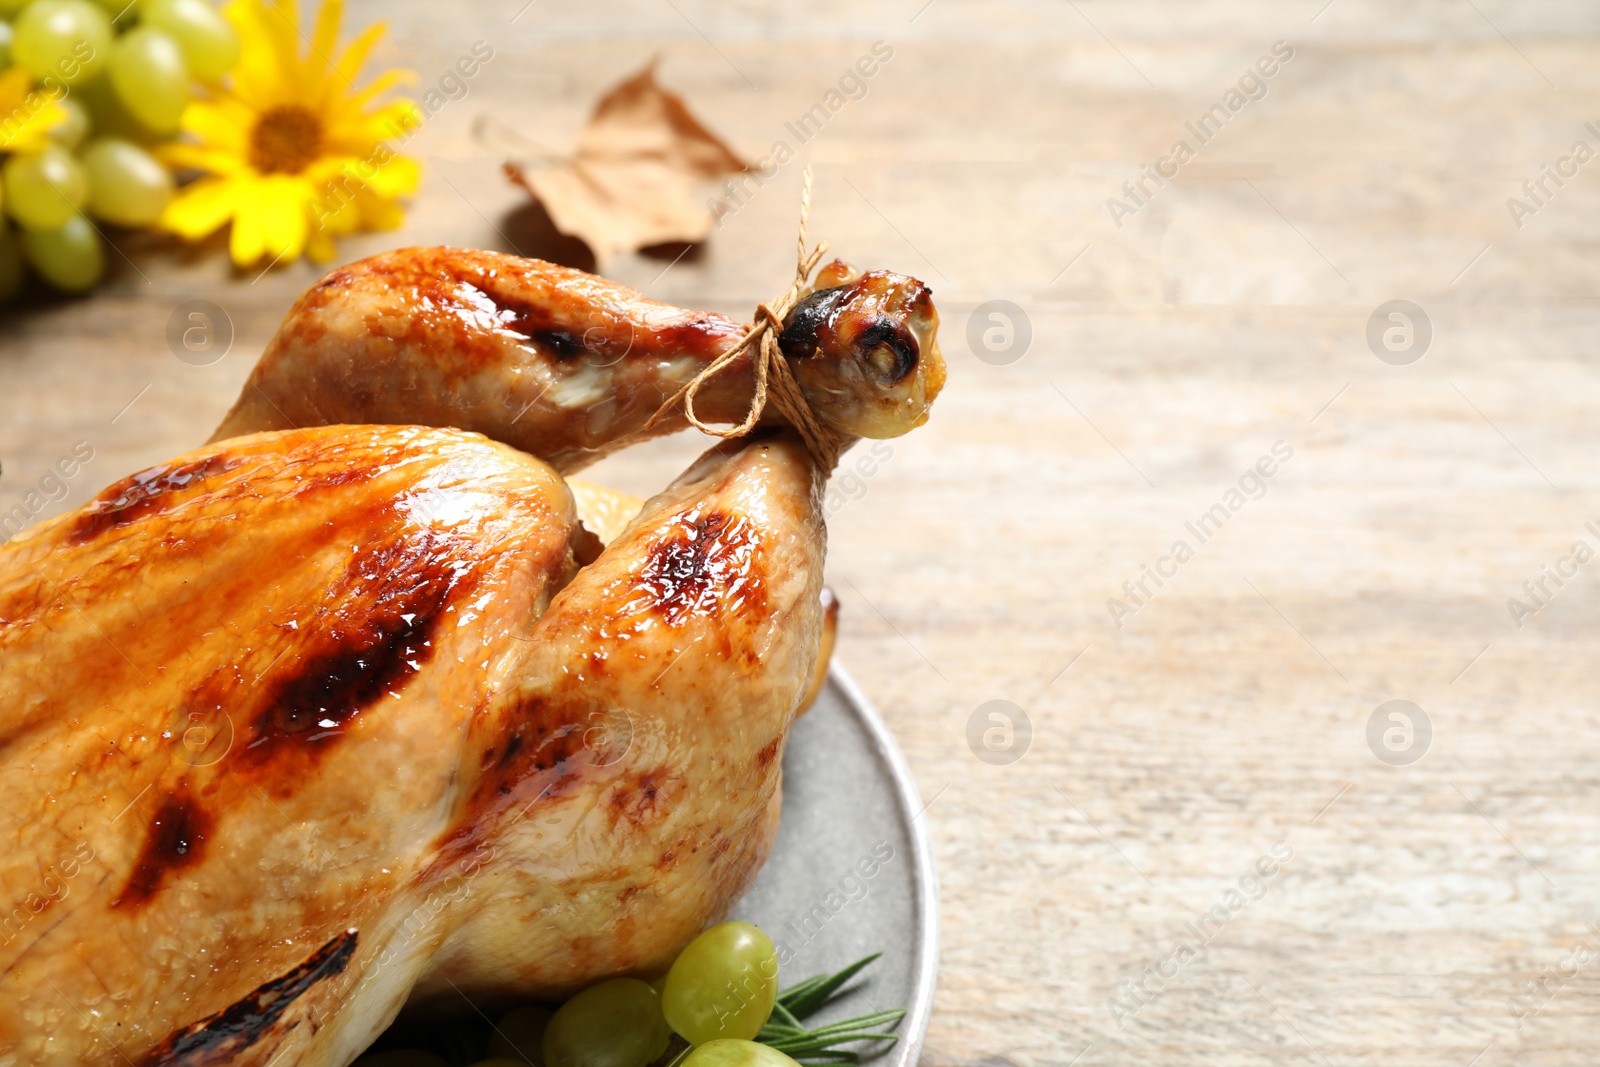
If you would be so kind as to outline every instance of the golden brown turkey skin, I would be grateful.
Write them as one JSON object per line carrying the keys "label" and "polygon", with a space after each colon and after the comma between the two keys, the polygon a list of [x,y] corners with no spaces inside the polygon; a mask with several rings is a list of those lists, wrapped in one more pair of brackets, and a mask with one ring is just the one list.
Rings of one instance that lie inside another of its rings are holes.
{"label": "golden brown turkey skin", "polygon": [[[332,424],[417,424],[472,429],[543,458],[562,473],[576,470],[639,436],[671,433],[689,425],[680,408],[647,431],[644,425],[666,400],[737,343],[746,328],[725,316],[671,307],[611,281],[553,264],[490,252],[445,248],[406,248],[361,260],[330,273],[295,303],[212,440],[265,430]],[[936,337],[938,319],[926,285],[887,270],[864,275],[836,262],[822,271],[831,286],[851,275],[831,301],[828,329],[807,332],[807,357],[795,365],[803,390],[824,424],[845,437],[893,437],[921,424],[945,377]],[[699,390],[695,412],[705,422],[741,423],[757,388],[748,352]]]}
{"label": "golden brown turkey skin", "polygon": [[765,856],[775,827],[783,742],[817,654],[822,553],[821,474],[791,434],[717,448],[641,513],[592,565],[575,569],[579,537],[570,491],[546,464],[470,433],[409,427],[342,427],[254,435],[210,446],[112,486],[95,502],[0,547],[0,772],[7,784],[0,863],[0,1064],[348,1064],[409,998],[557,996],[605,975],[658,972],[707,918],[723,913]]}
{"label": "golden brown turkey skin", "polygon": [[[568,477],[567,482],[573,496],[580,522],[603,544],[608,544],[618,536],[639,512],[645,503],[642,498],[582,479]],[[822,629],[818,655],[812,679],[797,714],[804,714],[819,698],[826,684],[838,626],[839,602],[831,589],[825,586],[821,591]]]}

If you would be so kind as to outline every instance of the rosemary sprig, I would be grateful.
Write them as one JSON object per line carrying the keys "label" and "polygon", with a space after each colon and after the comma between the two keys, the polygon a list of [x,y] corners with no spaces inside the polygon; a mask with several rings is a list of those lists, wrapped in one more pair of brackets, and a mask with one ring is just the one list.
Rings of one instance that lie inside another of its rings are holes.
{"label": "rosemary sprig", "polygon": [[[862,1053],[838,1046],[854,1042],[895,1042],[898,1036],[881,1030],[893,1027],[906,1013],[899,1009],[879,1011],[814,1028],[807,1028],[801,1021],[839,997],[843,986],[881,955],[876,953],[856,962],[831,975],[818,975],[801,982],[780,993],[771,1015],[756,1039],[802,1063],[856,1065],[861,1063]],[[868,1052],[869,1058],[887,1050],[887,1043]]]}
{"label": "rosemary sprig", "polygon": [[805,1018],[820,1008],[847,982],[871,963],[880,957],[882,953],[875,953],[849,965],[833,975],[818,975],[799,983],[780,993],[778,1001],[795,1020]]}

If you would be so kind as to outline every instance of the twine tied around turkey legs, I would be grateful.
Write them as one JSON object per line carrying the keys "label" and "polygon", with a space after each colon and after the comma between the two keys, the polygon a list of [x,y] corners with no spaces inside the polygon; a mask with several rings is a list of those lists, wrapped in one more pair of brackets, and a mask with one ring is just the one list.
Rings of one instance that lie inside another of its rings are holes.
{"label": "twine tied around turkey legs", "polygon": [[[788,290],[773,300],[758,305],[754,323],[731,349],[720,355],[660,406],[643,427],[646,432],[681,402],[688,422],[706,434],[733,439],[753,430],[770,400],[784,420],[799,433],[811,454],[825,472],[831,472],[853,439],[826,427],[812,409],[778,344],[786,317],[806,295],[808,279],[828,247],[825,241],[807,250],[807,226],[811,200],[812,172],[809,166],[805,170],[797,245],[796,275]],[[721,428],[704,423],[695,413],[694,400],[701,386],[734,363],[747,350],[751,349],[756,381],[755,395],[745,419],[737,426]]]}

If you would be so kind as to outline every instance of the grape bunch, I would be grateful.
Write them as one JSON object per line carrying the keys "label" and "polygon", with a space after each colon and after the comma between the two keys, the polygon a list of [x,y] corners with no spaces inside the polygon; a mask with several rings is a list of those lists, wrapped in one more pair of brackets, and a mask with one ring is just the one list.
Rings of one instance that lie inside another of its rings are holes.
{"label": "grape bunch", "polygon": [[233,28],[210,0],[0,0],[0,78],[15,67],[27,74],[35,96],[12,115],[0,114],[0,131],[41,99],[53,101],[66,115],[49,130],[49,143],[0,158],[0,305],[17,296],[29,269],[52,287],[69,293],[88,290],[100,279],[106,263],[101,234],[105,226],[140,228],[154,224],[174,192],[173,178],[151,149],[175,137],[194,82],[216,85],[238,60],[241,45]]}

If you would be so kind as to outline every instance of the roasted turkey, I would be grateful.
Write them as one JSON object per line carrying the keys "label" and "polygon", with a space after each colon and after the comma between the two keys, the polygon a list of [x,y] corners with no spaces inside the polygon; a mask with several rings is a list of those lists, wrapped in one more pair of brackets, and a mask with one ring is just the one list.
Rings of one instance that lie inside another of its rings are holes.
{"label": "roasted turkey", "polygon": [[[790,429],[770,424],[712,449],[644,506],[562,476],[615,447],[685,425],[680,415],[646,424],[666,398],[740,338],[736,322],[661,305],[619,285],[537,261],[451,249],[406,249],[335,270],[297,301],[211,444],[113,484],[89,504],[0,546],[0,832],[0,1065],[347,1065],[409,1004],[442,1012],[562,996],[608,975],[658,975],[680,947],[738,897],[764,859],[776,831],[784,739],[815,676],[824,627],[822,490],[828,473]],[[833,264],[785,322],[781,346],[819,419],[840,436],[892,436],[922,423],[944,377],[929,291],[913,278]],[[751,403],[755,377],[744,359],[703,390],[699,413],[737,423]]]}

